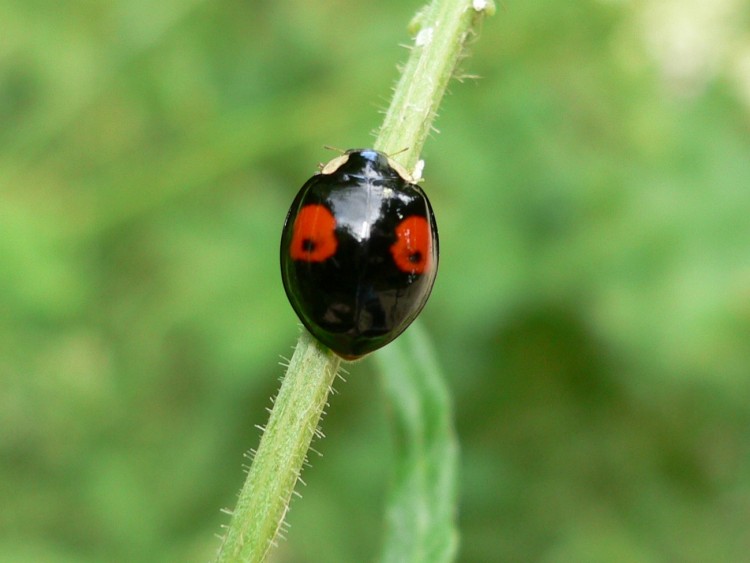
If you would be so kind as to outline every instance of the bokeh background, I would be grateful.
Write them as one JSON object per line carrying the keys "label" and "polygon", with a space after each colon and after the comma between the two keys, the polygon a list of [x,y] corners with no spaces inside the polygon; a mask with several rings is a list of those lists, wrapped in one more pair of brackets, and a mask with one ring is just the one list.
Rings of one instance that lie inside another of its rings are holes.
{"label": "bokeh background", "polygon": [[[282,292],[277,263],[279,231],[288,205],[303,181],[333,155],[322,146],[370,146],[409,41],[405,28],[418,2],[127,0],[0,0],[0,562],[206,561],[218,546],[217,535],[243,481],[243,452],[255,446],[282,369],[298,334],[297,321]],[[460,561],[747,561],[750,546],[750,8],[745,0],[506,1],[484,27],[461,71],[479,77],[454,82],[424,153],[426,183],[441,229],[441,272],[422,321],[433,336],[452,391],[461,446]],[[292,528],[272,558],[278,562],[371,561],[378,549],[391,455],[387,409],[371,359],[352,365],[323,423],[326,435],[288,518]]]}

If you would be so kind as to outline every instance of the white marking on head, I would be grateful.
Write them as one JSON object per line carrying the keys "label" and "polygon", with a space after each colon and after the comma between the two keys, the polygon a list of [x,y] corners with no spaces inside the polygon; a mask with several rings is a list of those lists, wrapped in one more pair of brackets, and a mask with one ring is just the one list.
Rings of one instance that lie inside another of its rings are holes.
{"label": "white marking on head", "polygon": [[400,164],[389,157],[388,159],[388,163],[399,175],[402,179],[409,183],[414,183],[414,179],[410,173]]}
{"label": "white marking on head", "polygon": [[321,170],[321,174],[331,174],[335,172],[339,168],[349,160],[349,154],[344,154],[337,157],[328,162]]}

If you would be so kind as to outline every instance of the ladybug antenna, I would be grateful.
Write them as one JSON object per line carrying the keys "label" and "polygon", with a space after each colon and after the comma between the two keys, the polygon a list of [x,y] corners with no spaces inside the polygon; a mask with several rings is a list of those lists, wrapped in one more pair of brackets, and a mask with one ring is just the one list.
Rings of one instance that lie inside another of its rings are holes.
{"label": "ladybug antenna", "polygon": [[390,158],[394,157],[407,151],[411,148],[407,146],[393,153],[388,154],[387,156]]}
{"label": "ladybug antenna", "polygon": [[323,145],[323,148],[327,150],[331,150],[339,153],[339,155],[327,163],[319,162],[318,164],[318,168],[321,173],[331,173],[340,166],[343,162],[347,162],[345,157],[348,151],[339,148],[328,145]]}

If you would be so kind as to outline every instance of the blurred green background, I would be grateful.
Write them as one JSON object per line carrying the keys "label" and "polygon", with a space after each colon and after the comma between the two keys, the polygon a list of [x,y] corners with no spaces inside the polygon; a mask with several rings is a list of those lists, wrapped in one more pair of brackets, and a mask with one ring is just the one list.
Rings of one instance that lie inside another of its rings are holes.
{"label": "blurred green background", "polygon": [[[0,562],[206,561],[218,546],[217,534],[243,480],[243,452],[258,445],[258,429],[299,329],[278,278],[277,253],[281,224],[291,199],[319,162],[332,158],[324,143],[345,148],[371,145],[409,40],[405,28],[418,2],[127,0],[0,0]],[[746,0],[508,1],[487,22],[462,71],[481,78],[453,82],[425,151],[425,180],[441,229],[441,272],[422,320],[433,336],[453,392],[461,445],[461,561],[747,561],[750,545],[750,11]],[[378,549],[391,455],[387,409],[370,359],[351,366],[324,422],[325,439],[288,518],[291,529],[272,559],[279,562],[370,561]]]}

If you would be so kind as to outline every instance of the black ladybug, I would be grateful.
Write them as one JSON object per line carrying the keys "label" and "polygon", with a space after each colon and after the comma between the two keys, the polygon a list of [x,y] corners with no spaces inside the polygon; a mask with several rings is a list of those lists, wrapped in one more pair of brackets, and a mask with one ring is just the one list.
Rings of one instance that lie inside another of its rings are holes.
{"label": "black ladybug", "polygon": [[308,330],[322,343],[346,360],[359,358],[389,343],[403,332],[424,307],[433,286],[438,266],[438,233],[431,206],[425,194],[404,169],[385,154],[372,149],[353,149],[332,160],[304,184],[291,205],[282,232],[280,259],[283,284],[292,307]]}

